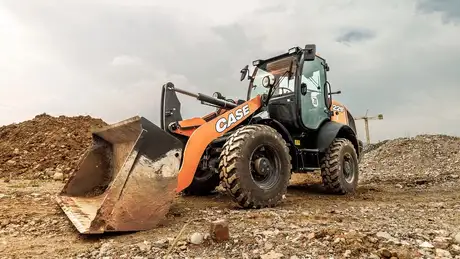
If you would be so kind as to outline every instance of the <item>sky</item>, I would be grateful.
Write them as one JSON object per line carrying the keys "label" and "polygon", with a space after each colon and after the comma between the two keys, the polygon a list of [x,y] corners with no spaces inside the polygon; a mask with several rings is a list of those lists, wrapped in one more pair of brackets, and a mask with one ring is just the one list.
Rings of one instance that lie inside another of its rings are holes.
{"label": "sky", "polygon": [[[241,68],[254,60],[285,52],[292,47],[315,43],[319,54],[326,59],[330,67],[328,78],[333,90],[341,90],[342,94],[333,96],[349,109],[354,116],[384,114],[384,120],[370,122],[371,141],[433,133],[460,135],[460,109],[455,108],[460,94],[460,47],[460,0],[332,0],[312,1],[308,0],[196,1],[172,0],[0,0],[0,125],[24,121],[42,113],[53,115],[90,115],[112,123],[137,115],[143,116],[155,123],[159,123],[161,86],[170,80],[178,87],[191,91],[211,94],[218,91],[229,97],[246,98],[248,81],[239,82]],[[181,96],[183,117],[199,116],[214,109],[202,105],[196,99]],[[357,121],[359,138],[365,140],[364,123]]]}

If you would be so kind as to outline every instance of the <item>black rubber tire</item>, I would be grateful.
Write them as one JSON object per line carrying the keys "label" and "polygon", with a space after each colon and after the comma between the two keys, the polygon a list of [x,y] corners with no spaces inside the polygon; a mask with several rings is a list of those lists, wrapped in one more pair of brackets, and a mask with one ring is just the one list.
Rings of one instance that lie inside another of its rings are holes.
{"label": "black rubber tire", "polygon": [[364,145],[362,141],[360,140],[358,140],[358,151],[359,149],[358,163],[362,163],[361,162],[363,155]]}
{"label": "black rubber tire", "polygon": [[[342,138],[336,138],[331,144],[327,150],[325,156],[321,160],[321,174],[323,183],[328,192],[336,194],[346,194],[355,192],[359,179],[359,172],[357,154],[354,145],[348,139]],[[344,160],[346,156],[350,158],[353,170],[352,169],[351,179],[346,180]]]}
{"label": "black rubber tire", "polygon": [[[237,204],[243,208],[254,208],[256,209],[276,206],[283,198],[287,190],[291,174],[291,158],[287,144],[281,135],[274,129],[268,126],[256,124],[242,127],[236,130],[228,139],[224,145],[220,157],[219,169],[220,173],[220,180],[222,185]],[[250,161],[252,154],[260,145],[269,145],[271,150],[270,154],[276,154],[280,170],[274,170],[273,181],[269,187],[265,188],[260,187],[255,181],[251,173],[251,168]]]}
{"label": "black rubber tire", "polygon": [[192,182],[183,192],[184,195],[203,196],[211,194],[216,188],[220,183],[220,179],[219,174],[210,172],[205,172],[203,177],[194,177],[193,181]]}

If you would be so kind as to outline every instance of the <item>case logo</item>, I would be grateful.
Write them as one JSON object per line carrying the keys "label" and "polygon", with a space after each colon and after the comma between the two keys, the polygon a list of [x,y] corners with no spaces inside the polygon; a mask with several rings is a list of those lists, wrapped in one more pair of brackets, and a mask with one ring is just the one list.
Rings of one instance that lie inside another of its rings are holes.
{"label": "case logo", "polygon": [[344,107],[337,105],[333,104],[332,107],[332,111],[339,112],[344,112]]}
{"label": "case logo", "polygon": [[249,105],[247,104],[242,107],[237,109],[233,112],[231,112],[228,116],[228,118],[224,117],[223,117],[216,121],[215,128],[217,132],[221,133],[227,129],[229,127],[235,123],[239,121],[244,117],[249,114],[250,110],[249,109]]}

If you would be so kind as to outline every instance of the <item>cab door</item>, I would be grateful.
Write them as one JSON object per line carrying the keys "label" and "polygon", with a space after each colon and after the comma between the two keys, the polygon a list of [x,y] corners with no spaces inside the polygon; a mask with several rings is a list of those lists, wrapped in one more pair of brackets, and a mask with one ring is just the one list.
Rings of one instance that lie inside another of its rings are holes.
{"label": "cab door", "polygon": [[326,83],[326,73],[323,65],[325,64],[324,60],[318,57],[316,57],[314,61],[304,61],[302,69],[300,88],[300,100],[301,120],[305,128],[315,130],[325,121],[330,119],[330,117],[326,102]]}

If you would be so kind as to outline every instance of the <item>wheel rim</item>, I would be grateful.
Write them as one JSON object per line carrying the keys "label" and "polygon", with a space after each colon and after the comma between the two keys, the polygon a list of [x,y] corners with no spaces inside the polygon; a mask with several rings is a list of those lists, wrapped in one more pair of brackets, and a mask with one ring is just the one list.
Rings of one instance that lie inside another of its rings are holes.
{"label": "wheel rim", "polygon": [[343,173],[346,181],[349,183],[353,182],[353,181],[355,177],[354,170],[355,172],[355,165],[352,158],[351,154],[347,153],[344,155],[343,164]]}
{"label": "wheel rim", "polygon": [[267,144],[263,144],[255,148],[251,155],[249,160],[250,166],[251,176],[254,182],[259,188],[264,189],[270,189],[277,185],[280,180],[281,158],[280,160],[279,152],[272,146]]}

